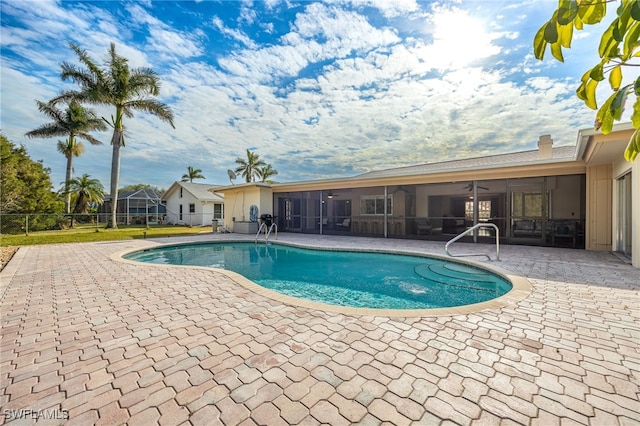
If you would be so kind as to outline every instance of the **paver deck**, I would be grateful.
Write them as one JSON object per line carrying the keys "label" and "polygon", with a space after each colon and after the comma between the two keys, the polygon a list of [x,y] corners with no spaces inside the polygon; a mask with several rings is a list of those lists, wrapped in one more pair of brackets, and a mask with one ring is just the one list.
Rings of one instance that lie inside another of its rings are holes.
{"label": "paver deck", "polygon": [[[405,318],[349,315],[289,305],[252,292],[223,273],[204,268],[159,267],[112,260],[111,255],[125,250],[181,241],[238,238],[211,234],[198,237],[22,247],[0,274],[1,316],[0,383],[0,423],[11,424],[174,424],[213,425],[415,424],[640,425],[640,272],[610,253],[517,246],[502,246],[500,268],[529,279],[533,292],[516,304],[474,313]],[[442,254],[443,244],[435,242],[282,234],[279,240],[315,246],[377,248]],[[465,248],[483,250],[484,245]]]}

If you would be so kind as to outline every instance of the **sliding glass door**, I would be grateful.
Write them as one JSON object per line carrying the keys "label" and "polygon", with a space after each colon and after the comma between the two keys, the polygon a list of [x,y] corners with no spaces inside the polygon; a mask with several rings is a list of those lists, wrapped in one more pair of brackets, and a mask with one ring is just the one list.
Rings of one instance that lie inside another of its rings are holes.
{"label": "sliding glass door", "polygon": [[628,173],[617,180],[617,194],[618,198],[617,205],[617,220],[616,251],[620,252],[631,257],[632,245],[632,210],[631,206],[632,196],[631,173]]}
{"label": "sliding glass door", "polygon": [[514,243],[531,244],[541,244],[545,241],[546,235],[547,200],[544,181],[544,178],[531,178],[527,179],[518,179],[510,180],[509,184],[509,188],[511,207],[511,213],[510,242]]}
{"label": "sliding glass door", "polygon": [[279,228],[283,231],[298,232],[302,231],[302,219],[301,198],[279,198],[278,211],[278,217],[277,219]]}

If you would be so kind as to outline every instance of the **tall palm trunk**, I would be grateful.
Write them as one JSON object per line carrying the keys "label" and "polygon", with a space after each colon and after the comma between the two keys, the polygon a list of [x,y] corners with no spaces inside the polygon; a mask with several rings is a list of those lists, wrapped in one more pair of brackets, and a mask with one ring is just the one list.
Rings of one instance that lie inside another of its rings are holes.
{"label": "tall palm trunk", "polygon": [[113,228],[117,228],[117,208],[120,167],[120,150],[122,145],[124,130],[120,128],[115,127],[112,139],[112,145],[113,147],[112,152],[111,175],[110,189],[111,201],[111,219],[108,227]]}
{"label": "tall palm trunk", "polygon": [[71,195],[69,191],[69,183],[72,178],[73,162],[73,157],[74,155],[72,151],[66,154],[67,159],[66,170],[66,175],[64,187],[65,194],[65,208],[66,214],[70,214],[71,210],[71,205],[70,207],[71,199]]}

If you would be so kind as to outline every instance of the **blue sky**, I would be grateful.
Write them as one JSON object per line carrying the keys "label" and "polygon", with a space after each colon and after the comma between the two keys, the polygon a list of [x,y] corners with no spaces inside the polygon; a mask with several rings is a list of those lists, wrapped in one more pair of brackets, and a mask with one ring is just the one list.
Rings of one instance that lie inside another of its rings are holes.
{"label": "blue sky", "polygon": [[[56,187],[64,180],[65,158],[55,150],[57,139],[27,139],[23,134],[49,121],[37,109],[35,100],[47,101],[63,89],[75,87],[59,78],[61,62],[78,62],[67,44],[75,42],[97,61],[103,61],[111,41],[133,67],[144,66],[156,70],[162,83],[159,99],[169,105],[175,113],[175,129],[153,117],[140,113],[125,121],[127,145],[122,151],[121,184],[146,183],[166,188],[191,166],[201,169],[206,178],[202,183],[229,184],[226,172],[247,149],[253,150],[280,172],[276,179],[283,182],[354,175],[378,169],[532,149],[541,134],[551,134],[556,146],[575,144],[578,129],[591,127],[595,115],[574,96],[583,72],[598,61],[594,51],[604,27],[598,26],[575,33],[573,48],[565,53],[565,65],[552,60],[550,53],[543,63],[533,57],[531,44],[536,31],[550,16],[558,2],[550,0],[502,1],[483,0],[463,1],[364,0],[300,1],[85,1],[5,0],[1,1],[1,130],[13,143],[25,145],[33,159],[45,161]],[[84,155],[74,160],[75,175],[90,174],[108,188],[111,157],[110,132],[95,134],[105,145],[87,147]],[[95,108],[99,114],[110,118],[111,108]]]}

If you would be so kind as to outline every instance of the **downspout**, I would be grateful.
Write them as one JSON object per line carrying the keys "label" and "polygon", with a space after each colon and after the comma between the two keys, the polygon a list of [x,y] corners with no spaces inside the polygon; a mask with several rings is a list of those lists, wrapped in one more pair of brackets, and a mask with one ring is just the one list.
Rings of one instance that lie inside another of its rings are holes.
{"label": "downspout", "polygon": [[319,225],[320,235],[323,235],[323,202],[324,204],[323,197],[323,192],[324,191],[320,190],[320,220]]}
{"label": "downspout", "polygon": [[383,226],[384,234],[384,238],[387,238],[388,236],[387,221],[388,223],[388,202],[387,204],[388,198],[388,188],[385,184],[384,189],[384,219]]}
{"label": "downspout", "polygon": [[[478,203],[479,205],[478,196],[478,189],[477,180],[473,180],[473,226],[477,225],[479,220]],[[474,229],[473,234],[473,239],[474,243],[477,243],[478,237],[478,229]]]}

